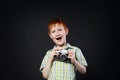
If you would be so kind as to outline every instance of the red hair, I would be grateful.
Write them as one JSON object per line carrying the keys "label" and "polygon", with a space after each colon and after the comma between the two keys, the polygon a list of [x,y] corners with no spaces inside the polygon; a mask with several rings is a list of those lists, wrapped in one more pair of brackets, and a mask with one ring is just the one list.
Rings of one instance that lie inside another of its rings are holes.
{"label": "red hair", "polygon": [[61,19],[57,18],[54,18],[50,20],[48,24],[48,33],[50,33],[51,28],[55,26],[56,24],[63,25],[63,26],[66,32],[68,28],[65,22]]}

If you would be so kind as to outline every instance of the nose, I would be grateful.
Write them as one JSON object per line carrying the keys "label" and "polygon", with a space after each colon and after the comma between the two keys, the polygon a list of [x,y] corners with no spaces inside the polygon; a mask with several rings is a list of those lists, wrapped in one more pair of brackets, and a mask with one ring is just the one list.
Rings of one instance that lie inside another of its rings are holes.
{"label": "nose", "polygon": [[60,35],[59,31],[56,31],[56,35]]}

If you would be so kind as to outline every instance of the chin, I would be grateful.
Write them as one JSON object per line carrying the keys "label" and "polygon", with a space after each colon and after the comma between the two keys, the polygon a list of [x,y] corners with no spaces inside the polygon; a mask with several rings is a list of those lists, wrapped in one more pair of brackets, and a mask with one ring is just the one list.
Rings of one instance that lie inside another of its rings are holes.
{"label": "chin", "polygon": [[65,44],[63,43],[57,43],[58,46],[63,46]]}

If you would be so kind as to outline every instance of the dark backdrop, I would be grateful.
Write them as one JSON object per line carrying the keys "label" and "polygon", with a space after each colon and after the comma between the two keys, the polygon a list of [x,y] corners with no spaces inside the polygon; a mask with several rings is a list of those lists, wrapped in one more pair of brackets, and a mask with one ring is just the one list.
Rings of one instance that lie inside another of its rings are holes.
{"label": "dark backdrop", "polygon": [[86,80],[105,80],[110,78],[113,79],[113,78],[114,77],[110,76],[113,72],[113,65],[112,67],[110,63],[111,63],[113,58],[112,53],[112,10],[111,12],[112,6],[112,2],[110,1],[89,1],[83,2],[70,1],[54,1],[50,0],[52,1],[43,1],[45,2],[39,1],[29,1],[25,2],[17,1],[3,1],[1,4],[1,21],[2,25],[1,30],[1,54],[0,52],[1,58],[1,67],[2,79],[5,80],[44,80],[39,69],[42,60],[47,50],[53,47],[53,44],[47,33],[47,24],[50,19],[56,17],[62,18],[67,24],[70,30],[69,34],[67,38],[69,43],[73,45],[78,46],[82,51],[88,63],[87,72],[85,75],[82,75],[77,72],[77,80],[81,80],[79,79]]}

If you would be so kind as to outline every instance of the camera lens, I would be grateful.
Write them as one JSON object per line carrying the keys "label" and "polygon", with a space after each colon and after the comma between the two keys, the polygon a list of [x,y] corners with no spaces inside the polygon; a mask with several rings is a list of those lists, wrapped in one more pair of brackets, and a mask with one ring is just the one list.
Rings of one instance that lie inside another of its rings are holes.
{"label": "camera lens", "polygon": [[67,55],[63,54],[61,54],[60,57],[61,60],[64,61],[67,59]]}

